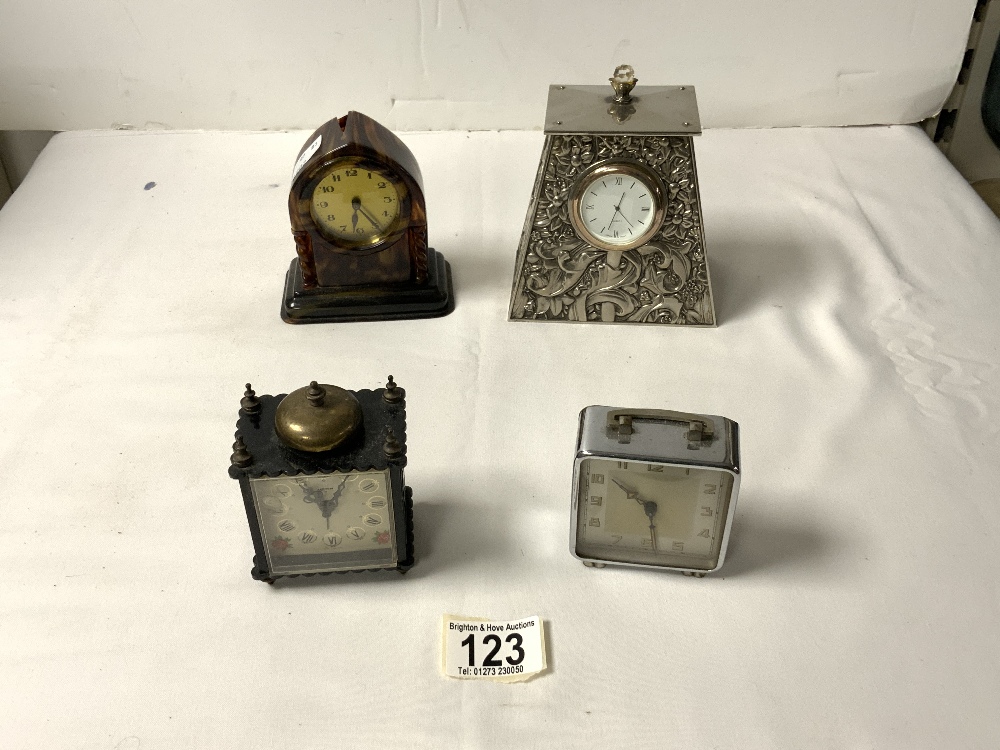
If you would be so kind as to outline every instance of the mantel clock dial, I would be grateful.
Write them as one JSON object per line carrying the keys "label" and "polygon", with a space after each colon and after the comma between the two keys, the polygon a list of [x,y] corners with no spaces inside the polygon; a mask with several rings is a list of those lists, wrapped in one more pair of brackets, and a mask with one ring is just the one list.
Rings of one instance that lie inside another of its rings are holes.
{"label": "mantel clock dial", "polygon": [[252,577],[271,583],[279,577],[373,570],[407,571],[413,564],[412,490],[404,485],[405,447],[405,394],[390,377],[385,389],[353,391],[314,382],[287,395],[257,397],[249,384],[243,397],[229,474],[240,483],[255,553]]}
{"label": "mantel clock dial", "polygon": [[327,122],[307,139],[295,164],[289,198],[289,213],[298,256],[287,272],[281,315],[287,322],[300,323],[413,318],[447,315],[455,306],[449,263],[427,243],[427,222],[420,170],[411,152],[393,133],[363,114],[351,112],[344,117]]}
{"label": "mantel clock dial", "polygon": [[605,323],[680,324],[714,327],[716,322],[705,250],[692,137],[700,132],[695,90],[689,86],[647,87],[631,92],[638,82],[630,66],[619,66],[611,80],[612,87],[551,85],[545,123],[545,143],[517,255],[509,313],[510,320],[540,320]]}
{"label": "mantel clock dial", "polygon": [[739,490],[740,471],[737,423],[721,417],[656,410],[618,409],[592,405],[582,411],[574,470],[570,547],[572,554],[589,566],[615,564],[675,570],[699,577],[720,568],[724,560]]}

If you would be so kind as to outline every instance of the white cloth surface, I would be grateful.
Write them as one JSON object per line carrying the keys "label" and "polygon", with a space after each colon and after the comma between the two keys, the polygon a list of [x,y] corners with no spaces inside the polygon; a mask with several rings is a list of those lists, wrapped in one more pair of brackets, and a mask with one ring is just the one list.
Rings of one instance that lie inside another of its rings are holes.
{"label": "white cloth surface", "polygon": [[[0,215],[0,393],[2,401],[0,520],[0,744],[7,748],[284,748],[375,747],[996,748],[1000,733],[1000,507],[998,503],[1000,225],[920,131],[913,127],[708,131],[696,143],[710,264],[720,325],[717,329],[512,323],[505,320],[515,254],[542,143],[540,132],[404,133],[424,172],[431,243],[452,262],[458,309],[445,319],[291,327],[278,318],[285,271],[295,253],[285,208],[290,170],[306,133],[71,132],[55,137]],[[261,393],[283,393],[316,379],[355,389],[381,387],[390,372],[407,391],[408,483],[414,491],[417,564],[408,575],[336,576],[266,585],[250,579],[252,549],[238,484],[226,475],[239,401],[247,380]],[[643,570],[584,568],[568,551],[571,470],[578,411],[591,403],[724,414],[741,424],[744,473],[729,555],[721,572],[701,580]],[[440,618],[445,613],[503,619],[542,615],[550,647],[548,673],[520,685],[452,681],[439,676]]]}

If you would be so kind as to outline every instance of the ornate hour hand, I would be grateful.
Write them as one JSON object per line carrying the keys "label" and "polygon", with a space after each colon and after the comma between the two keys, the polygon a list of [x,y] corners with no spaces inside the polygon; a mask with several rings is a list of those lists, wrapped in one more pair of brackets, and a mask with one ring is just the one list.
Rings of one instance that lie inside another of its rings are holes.
{"label": "ornate hour hand", "polygon": [[326,521],[327,530],[330,530],[330,517],[339,504],[339,499],[346,486],[347,478],[346,476],[330,498],[324,497],[324,493],[328,488],[309,489],[305,487],[304,483],[300,482],[300,485],[303,489],[303,500],[307,503],[316,504],[320,509],[322,514]]}

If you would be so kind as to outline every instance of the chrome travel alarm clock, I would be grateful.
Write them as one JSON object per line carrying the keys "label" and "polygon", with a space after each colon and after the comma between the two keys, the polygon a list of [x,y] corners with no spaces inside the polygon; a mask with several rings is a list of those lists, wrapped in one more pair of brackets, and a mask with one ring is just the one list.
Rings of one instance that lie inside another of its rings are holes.
{"label": "chrome travel alarm clock", "polygon": [[411,489],[404,484],[403,469],[406,463],[405,430],[405,393],[390,377],[384,389],[352,391],[315,382],[286,395],[257,397],[249,383],[242,399],[229,474],[240,483],[255,553],[252,577],[272,584],[278,577],[389,569],[404,572],[413,565],[413,526]]}
{"label": "chrome travel alarm clock", "polygon": [[288,206],[297,255],[287,272],[281,314],[286,323],[309,323],[416,318],[442,316],[455,309],[450,266],[441,254],[428,246],[428,229],[421,174],[412,152],[391,131],[361,113],[353,112],[324,124],[305,141],[294,166]]}
{"label": "chrome travel alarm clock", "polygon": [[570,551],[587,566],[600,567],[611,564],[668,569],[699,577],[719,569],[723,563],[735,509],[740,479],[738,424],[724,417],[647,409],[621,409],[604,406],[587,406],[581,413],[573,482]]}
{"label": "chrome travel alarm clock", "polygon": [[509,312],[510,319],[608,323],[681,324],[711,327],[716,324],[704,239],[693,142],[700,129],[695,90],[690,86],[640,86],[630,65],[617,67],[608,87],[556,85],[550,86],[544,131],[546,138],[517,255]]}

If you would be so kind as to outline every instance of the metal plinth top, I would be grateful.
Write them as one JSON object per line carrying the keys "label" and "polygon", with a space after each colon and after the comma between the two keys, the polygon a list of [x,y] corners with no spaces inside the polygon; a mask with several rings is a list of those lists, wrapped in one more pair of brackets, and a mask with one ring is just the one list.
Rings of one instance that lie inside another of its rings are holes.
{"label": "metal plinth top", "polygon": [[700,134],[701,128],[694,86],[637,86],[627,103],[617,103],[610,86],[590,86],[550,85],[544,130],[545,134],[569,134],[574,133],[684,135]]}

